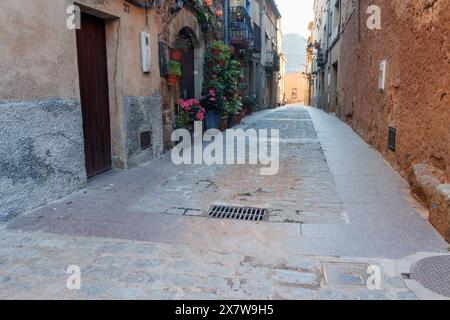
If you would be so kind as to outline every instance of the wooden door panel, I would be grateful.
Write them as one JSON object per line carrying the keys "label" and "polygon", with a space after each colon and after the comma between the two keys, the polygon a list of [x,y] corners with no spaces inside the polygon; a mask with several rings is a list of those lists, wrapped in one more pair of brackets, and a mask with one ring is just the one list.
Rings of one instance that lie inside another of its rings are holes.
{"label": "wooden door panel", "polygon": [[81,29],[77,31],[77,41],[78,61],[81,101],[83,117],[83,125],[85,148],[86,168],[88,177],[92,177],[96,175],[111,169],[112,165],[111,160],[111,141],[108,84],[106,43],[105,27],[104,20],[84,13],[82,13],[81,20]]}

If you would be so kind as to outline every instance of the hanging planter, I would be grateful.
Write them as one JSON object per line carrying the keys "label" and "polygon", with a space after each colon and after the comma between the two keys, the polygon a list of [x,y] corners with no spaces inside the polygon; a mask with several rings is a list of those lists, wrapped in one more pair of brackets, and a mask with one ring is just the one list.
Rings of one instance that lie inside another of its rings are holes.
{"label": "hanging planter", "polygon": [[170,55],[170,59],[178,62],[182,61],[183,51],[179,49],[171,49]]}
{"label": "hanging planter", "polygon": [[174,60],[170,60],[168,64],[168,69],[167,84],[170,86],[176,86],[179,78],[181,77],[182,73],[182,68],[180,62]]}
{"label": "hanging planter", "polygon": [[177,76],[170,74],[168,74],[167,79],[167,85],[170,86],[176,86],[178,82],[178,78],[179,79]]}
{"label": "hanging planter", "polygon": [[178,37],[174,43],[174,44],[170,51],[171,59],[175,61],[180,62],[182,61],[183,53],[187,51],[189,47],[189,44],[187,40],[183,38],[179,37]]}

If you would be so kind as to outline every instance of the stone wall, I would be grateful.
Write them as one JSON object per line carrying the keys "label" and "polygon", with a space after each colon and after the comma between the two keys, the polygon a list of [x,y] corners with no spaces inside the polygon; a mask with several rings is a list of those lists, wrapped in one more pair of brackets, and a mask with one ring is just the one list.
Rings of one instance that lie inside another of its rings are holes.
{"label": "stone wall", "polygon": [[[149,161],[162,154],[164,148],[163,143],[163,125],[161,107],[161,96],[158,94],[146,97],[124,97],[124,104],[125,129],[126,141],[126,147],[127,167],[134,167]],[[149,130],[151,134],[151,147],[145,150],[141,150],[141,145],[140,134]]]}
{"label": "stone wall", "polygon": [[0,101],[0,139],[2,147],[0,149],[0,219],[6,219],[55,199],[65,196],[82,188],[86,185],[86,177],[84,157],[84,146],[82,126],[81,106],[78,100],[48,99],[50,100],[17,101]]}
{"label": "stone wall", "polygon": [[[369,15],[365,12],[372,1],[361,0],[359,12],[350,12],[345,17],[341,41],[339,93],[340,100],[337,112],[341,118],[348,121],[361,136],[375,147],[406,177],[416,163],[427,163],[435,167],[447,181],[450,177],[450,101],[449,97],[450,79],[448,72],[450,49],[448,21],[450,21],[450,2],[446,0],[408,0],[400,1],[380,0],[374,3],[381,7],[382,19],[381,30],[369,30],[366,25]],[[387,59],[387,69],[386,90],[381,92],[378,88],[379,66],[382,59]],[[390,151],[387,146],[389,125],[397,128],[397,148],[395,152]]]}

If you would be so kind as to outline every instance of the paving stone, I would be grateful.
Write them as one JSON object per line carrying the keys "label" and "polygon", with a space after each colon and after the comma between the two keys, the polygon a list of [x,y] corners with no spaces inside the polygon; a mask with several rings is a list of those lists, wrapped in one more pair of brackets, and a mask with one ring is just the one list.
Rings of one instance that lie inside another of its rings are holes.
{"label": "paving stone", "polygon": [[285,270],[280,270],[274,269],[272,279],[277,282],[286,284],[290,285],[311,286],[316,286],[318,281],[316,274],[310,273],[300,272]]}
{"label": "paving stone", "polygon": [[[143,167],[121,172],[112,172],[92,180],[87,192],[70,196],[71,205],[56,203],[0,225],[0,298],[99,299],[385,299],[416,299],[416,295],[405,288],[398,273],[384,280],[380,292],[360,288],[324,285],[321,272],[321,261],[347,261],[345,257],[381,264],[387,261],[392,265],[409,261],[407,256],[420,252],[445,252],[447,246],[429,225],[414,218],[418,213],[414,200],[403,199],[404,181],[386,164],[381,157],[361,141],[353,131],[333,117],[313,109],[290,107],[272,111],[262,122],[256,116],[248,126],[254,128],[280,128],[282,133],[280,171],[276,178],[260,176],[260,166],[174,166],[168,155]],[[246,223],[188,217],[207,209],[215,202],[271,208],[271,220],[290,223]],[[82,290],[78,292],[65,289],[66,271],[69,264],[78,264],[82,269]],[[179,211],[167,214],[173,207]],[[339,192],[347,194],[343,201]],[[381,204],[385,210],[374,209]]]}

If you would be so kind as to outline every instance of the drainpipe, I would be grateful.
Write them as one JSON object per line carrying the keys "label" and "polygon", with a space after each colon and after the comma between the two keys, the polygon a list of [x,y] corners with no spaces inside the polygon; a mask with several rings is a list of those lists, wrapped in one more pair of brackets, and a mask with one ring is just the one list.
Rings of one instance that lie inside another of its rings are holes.
{"label": "drainpipe", "polygon": [[224,0],[224,22],[225,26],[224,31],[224,42],[227,44],[229,44],[229,0]]}

